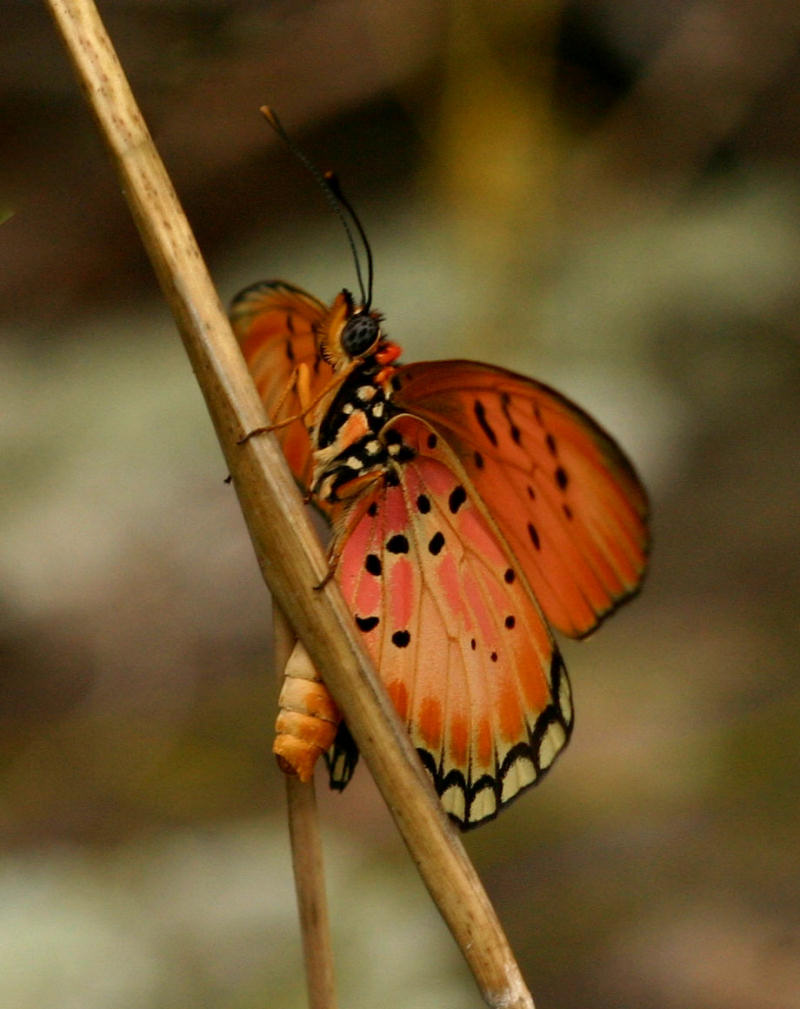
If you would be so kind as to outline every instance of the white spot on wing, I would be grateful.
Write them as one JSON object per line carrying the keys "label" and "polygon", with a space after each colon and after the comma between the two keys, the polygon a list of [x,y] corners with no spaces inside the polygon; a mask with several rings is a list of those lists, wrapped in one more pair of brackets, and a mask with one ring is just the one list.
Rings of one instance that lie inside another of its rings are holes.
{"label": "white spot on wing", "polygon": [[504,778],[503,782],[501,800],[504,803],[508,801],[523,788],[532,783],[536,778],[536,772],[533,762],[527,756],[521,755],[512,764]]}
{"label": "white spot on wing", "polygon": [[494,792],[491,788],[487,786],[477,793],[472,803],[470,811],[470,822],[476,822],[490,816],[494,815],[497,810],[497,803]]}
{"label": "white spot on wing", "polygon": [[461,787],[454,785],[446,790],[441,796],[441,800],[445,810],[463,823],[465,813],[465,796]]}
{"label": "white spot on wing", "polygon": [[540,744],[539,751],[539,763],[542,771],[549,767],[564,744],[566,737],[564,730],[560,723],[552,723],[548,728]]}
{"label": "white spot on wing", "polygon": [[572,706],[570,689],[568,680],[562,671],[559,691],[558,702],[564,718],[568,725],[572,720]]}

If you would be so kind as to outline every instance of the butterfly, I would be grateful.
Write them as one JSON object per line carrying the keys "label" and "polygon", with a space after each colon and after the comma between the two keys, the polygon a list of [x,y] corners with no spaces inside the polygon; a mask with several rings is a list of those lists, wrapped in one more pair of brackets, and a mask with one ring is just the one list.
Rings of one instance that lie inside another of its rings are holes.
{"label": "butterfly", "polygon": [[[231,303],[232,324],[287,461],[299,485],[332,525],[329,561],[367,649],[448,814],[464,829],[495,816],[506,803],[542,777],[569,740],[574,721],[569,681],[551,629],[577,639],[586,635],[639,587],[647,563],[648,497],[632,465],[610,436],[580,408],[549,386],[495,366],[462,360],[399,364],[400,348],[384,334],[382,315],[343,289],[329,307],[292,284],[270,280],[247,287]],[[344,789],[354,770],[358,749],[300,642],[287,665],[274,749],[283,768],[307,780],[319,755],[325,754],[332,788]]]}

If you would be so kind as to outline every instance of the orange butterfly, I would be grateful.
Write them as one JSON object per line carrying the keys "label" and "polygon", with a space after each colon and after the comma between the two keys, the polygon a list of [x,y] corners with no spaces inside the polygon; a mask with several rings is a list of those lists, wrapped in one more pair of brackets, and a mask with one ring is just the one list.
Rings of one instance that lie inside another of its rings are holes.
{"label": "orange butterfly", "polygon": [[[296,287],[275,280],[248,287],[233,302],[230,318],[294,477],[332,524],[331,564],[368,650],[446,809],[463,828],[482,822],[543,775],[569,739],[574,719],[568,677],[548,625],[572,637],[585,636],[638,588],[647,562],[647,496],[634,470],[618,446],[586,413],[548,386],[497,367],[461,360],[398,365],[399,347],[388,340],[366,294],[359,305],[343,290],[329,307]],[[275,749],[282,767],[308,779],[319,754],[325,752],[332,788],[343,788],[353,773],[358,750],[300,643],[288,664]]]}

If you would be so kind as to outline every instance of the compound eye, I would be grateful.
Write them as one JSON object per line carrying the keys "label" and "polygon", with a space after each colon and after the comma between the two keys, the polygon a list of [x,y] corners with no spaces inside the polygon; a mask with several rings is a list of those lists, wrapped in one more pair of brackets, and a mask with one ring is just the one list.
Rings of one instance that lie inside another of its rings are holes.
{"label": "compound eye", "polygon": [[341,343],[343,351],[351,358],[359,358],[365,355],[374,345],[378,340],[380,333],[380,324],[378,319],[368,312],[361,312],[351,317],[346,324],[341,336]]}

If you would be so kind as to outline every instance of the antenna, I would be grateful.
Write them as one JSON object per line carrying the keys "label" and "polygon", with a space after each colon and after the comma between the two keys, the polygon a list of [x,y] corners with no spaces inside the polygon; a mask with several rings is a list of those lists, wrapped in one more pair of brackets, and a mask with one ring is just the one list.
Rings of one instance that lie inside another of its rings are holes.
{"label": "antenna", "polygon": [[[363,306],[365,311],[369,309],[372,297],[373,275],[373,260],[371,250],[363,227],[357,215],[343,193],[337,177],[330,170],[323,174],[297,145],[292,140],[287,133],[274,110],[269,105],[260,107],[261,113],[291,152],[311,174],[322,189],[327,201],[344,227],[355,266]],[[366,253],[368,282],[365,290],[359,256],[351,228],[346,215],[349,215],[363,244]]]}
{"label": "antenna", "polygon": [[332,171],[325,171],[324,179],[337,201],[349,214],[352,221],[355,225],[364,247],[367,259],[367,296],[364,307],[368,310],[371,305],[374,273],[372,251],[362,224],[354,209],[344,194],[338,176]]}

